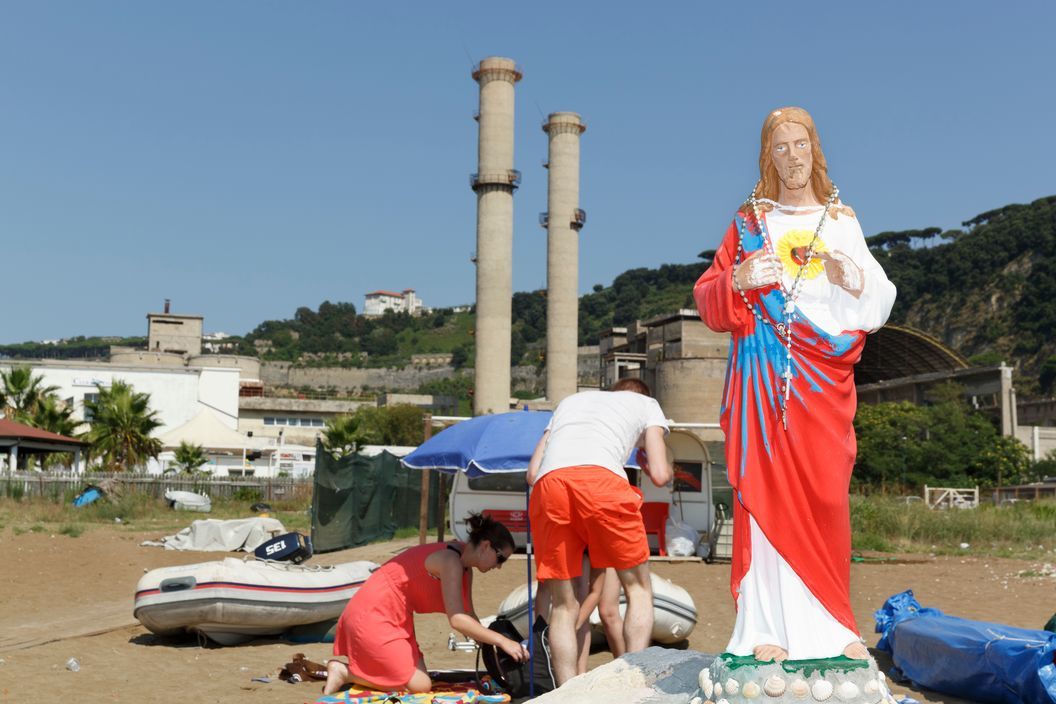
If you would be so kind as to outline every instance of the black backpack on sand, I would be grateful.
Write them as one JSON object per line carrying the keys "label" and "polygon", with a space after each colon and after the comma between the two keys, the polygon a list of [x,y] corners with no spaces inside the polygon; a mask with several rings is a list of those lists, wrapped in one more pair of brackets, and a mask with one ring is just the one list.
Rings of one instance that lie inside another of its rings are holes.
{"label": "black backpack on sand", "polygon": [[[542,616],[537,616],[532,632],[534,647],[534,657],[532,661],[520,663],[509,657],[506,653],[496,646],[481,644],[480,650],[487,672],[498,685],[514,699],[529,696],[530,680],[534,683],[534,697],[557,688],[551,665],[551,658],[548,634],[548,624]],[[517,642],[523,642],[524,639],[509,619],[499,616],[490,624],[489,628]],[[534,667],[529,666],[534,661]]]}

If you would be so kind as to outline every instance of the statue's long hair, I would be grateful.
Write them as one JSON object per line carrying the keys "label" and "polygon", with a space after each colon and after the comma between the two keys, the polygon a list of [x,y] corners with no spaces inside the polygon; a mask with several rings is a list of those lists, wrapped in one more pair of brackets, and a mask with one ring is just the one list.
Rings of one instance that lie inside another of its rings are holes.
{"label": "statue's long hair", "polygon": [[783,107],[769,113],[762,127],[759,162],[760,168],[760,180],[755,193],[757,198],[767,198],[777,202],[781,183],[771,157],[773,133],[780,124],[792,122],[802,125],[807,130],[811,142],[812,156],[812,170],[810,178],[810,185],[815,198],[820,203],[825,203],[833,187],[827,171],[827,165],[814,121],[807,111],[798,107]]}

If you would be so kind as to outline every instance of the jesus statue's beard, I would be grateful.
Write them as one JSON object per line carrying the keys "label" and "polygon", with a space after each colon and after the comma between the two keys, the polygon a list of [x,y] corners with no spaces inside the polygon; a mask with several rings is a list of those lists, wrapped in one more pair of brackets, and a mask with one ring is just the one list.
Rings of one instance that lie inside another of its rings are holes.
{"label": "jesus statue's beard", "polygon": [[779,177],[786,189],[793,190],[799,190],[805,187],[809,181],[810,173],[804,164],[785,167],[779,174]]}

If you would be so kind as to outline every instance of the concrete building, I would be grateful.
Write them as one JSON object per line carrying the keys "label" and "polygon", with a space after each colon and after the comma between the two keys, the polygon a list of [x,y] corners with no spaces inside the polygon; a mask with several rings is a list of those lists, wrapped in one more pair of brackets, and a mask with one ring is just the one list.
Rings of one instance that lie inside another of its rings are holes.
{"label": "concrete building", "polygon": [[[202,350],[202,327],[203,317],[199,315],[179,315],[166,313],[148,313],[148,351],[193,356],[200,355]],[[165,308],[168,309],[168,301]]]}
{"label": "concrete building", "polygon": [[411,365],[415,367],[445,367],[451,365],[454,357],[453,353],[447,352],[437,352],[433,353],[420,353],[411,355]]}
{"label": "concrete building", "polygon": [[399,293],[390,291],[380,290],[365,294],[364,316],[381,316],[387,311],[407,313],[411,315],[418,315],[426,311],[414,289],[405,289]]}
{"label": "concrete building", "polygon": [[377,406],[382,407],[398,405],[412,405],[422,409],[434,415],[457,415],[457,399],[451,396],[441,395],[397,393],[386,393],[380,395],[377,400]]}
{"label": "concrete building", "polygon": [[374,402],[364,401],[285,398],[264,396],[243,396],[238,399],[238,431],[249,437],[267,439],[277,444],[281,439],[284,444],[294,444],[313,447],[328,420],[339,415],[354,413],[360,406],[373,406]]}
{"label": "concrete building", "polygon": [[[710,449],[711,461],[721,463],[722,433],[717,427],[728,356],[729,334],[712,332],[700,320],[696,311],[687,309],[603,332],[599,344],[601,388],[608,388],[622,377],[640,378],[648,383],[668,417],[684,425]],[[1056,449],[1056,428],[1042,427],[1045,414],[1044,403],[1018,404],[1010,366],[970,367],[964,358],[933,337],[905,326],[888,325],[868,337],[861,359],[854,369],[859,404],[906,401],[916,404],[929,403],[932,388],[951,382],[961,386],[966,403],[990,417],[1003,435],[1016,437],[1028,446],[1035,460]]]}
{"label": "concrete building", "polygon": [[626,328],[612,328],[601,336],[598,349],[601,360],[601,388],[608,388],[621,378],[640,378],[648,384],[668,417],[679,423],[708,426],[693,429],[693,433],[702,441],[716,442],[724,440],[718,424],[730,336],[726,333],[715,333],[705,326],[695,310],[685,309],[673,313],[635,322]]}
{"label": "concrete building", "polygon": [[1013,368],[1004,365],[980,367],[971,367],[901,376],[864,385],[856,373],[858,403],[871,403],[907,401],[917,405],[924,405],[930,401],[929,392],[937,386],[951,382],[963,387],[966,400],[971,407],[992,417],[1003,435],[1010,436],[1015,435],[1019,421],[1017,417],[1017,406],[1012,379]]}
{"label": "concrete building", "polygon": [[547,326],[546,349],[547,381],[546,398],[555,404],[577,391],[578,301],[578,269],[579,233],[586,220],[585,212],[579,208],[580,138],[586,127],[578,114],[569,112],[550,113],[542,128],[548,135],[548,210],[540,216],[540,222],[547,230]]}
{"label": "concrete building", "polygon": [[523,76],[513,60],[499,56],[483,59],[474,69],[471,76],[479,85],[478,171],[471,175],[470,184],[477,197],[476,278],[476,358],[474,382],[474,414],[506,412],[509,408],[511,385],[510,358],[511,350],[513,195],[520,182],[520,172],[514,169],[514,86]]}
{"label": "concrete building", "polygon": [[231,336],[223,332],[202,334],[202,349],[208,352],[217,354],[237,352],[238,343],[231,340]]}

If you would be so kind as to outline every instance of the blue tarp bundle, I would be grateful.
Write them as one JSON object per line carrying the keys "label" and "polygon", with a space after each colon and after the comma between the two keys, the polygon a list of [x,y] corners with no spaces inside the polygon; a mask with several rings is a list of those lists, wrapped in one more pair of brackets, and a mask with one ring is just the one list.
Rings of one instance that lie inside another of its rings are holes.
{"label": "blue tarp bundle", "polygon": [[919,686],[980,702],[1047,704],[1056,703],[1056,634],[1047,631],[1026,629],[947,616],[937,609],[920,607],[910,589],[889,598],[875,614],[877,632],[883,634],[876,648],[891,654],[896,669],[890,674],[897,679],[907,679]]}
{"label": "blue tarp bundle", "polygon": [[84,489],[72,502],[74,506],[81,507],[92,503],[102,497],[104,495],[101,488],[94,486],[89,486]]}

